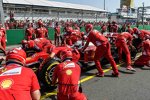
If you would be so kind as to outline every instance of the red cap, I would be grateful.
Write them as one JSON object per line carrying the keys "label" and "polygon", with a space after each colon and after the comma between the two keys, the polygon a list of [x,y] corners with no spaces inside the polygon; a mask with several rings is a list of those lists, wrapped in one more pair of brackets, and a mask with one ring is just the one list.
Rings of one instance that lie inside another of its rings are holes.
{"label": "red cap", "polygon": [[66,59],[67,58],[72,59],[72,51],[68,50],[62,50],[60,54],[60,57],[62,61]]}
{"label": "red cap", "polygon": [[91,24],[87,24],[85,28],[85,29],[87,33],[91,31],[93,29],[93,25]]}
{"label": "red cap", "polygon": [[133,28],[134,33],[136,33],[140,30],[136,27]]}
{"label": "red cap", "polygon": [[14,60],[15,62],[15,60],[20,62],[24,65],[26,61],[26,54],[24,50],[20,47],[19,48],[15,48],[9,51],[6,56],[6,61],[12,60],[10,61]]}
{"label": "red cap", "polygon": [[36,43],[32,40],[29,40],[28,42],[28,46],[29,48],[33,48],[35,44]]}

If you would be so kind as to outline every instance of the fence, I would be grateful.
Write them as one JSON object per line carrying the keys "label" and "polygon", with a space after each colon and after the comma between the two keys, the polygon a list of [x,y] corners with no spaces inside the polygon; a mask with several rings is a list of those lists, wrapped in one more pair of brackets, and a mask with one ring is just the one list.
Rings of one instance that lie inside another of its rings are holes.
{"label": "fence", "polygon": [[[24,39],[25,35],[25,30],[23,29],[10,29],[12,30],[7,30],[7,45],[13,45],[20,44],[23,39]],[[54,29],[53,28],[49,28],[48,31],[49,39],[54,40]]]}
{"label": "fence", "polygon": [[[7,30],[7,45],[13,45],[20,44],[23,39],[24,39],[25,35],[25,30],[23,29],[10,29],[12,30]],[[48,31],[49,39],[54,40],[54,29],[53,28],[49,28]],[[144,28],[143,26],[139,26],[139,29],[142,29],[145,28],[143,29],[150,30],[150,26],[149,25],[145,25]],[[99,27],[93,27],[96,29],[100,31],[102,29]],[[84,26],[83,28],[82,26],[81,31],[84,31],[85,32]],[[136,26],[131,26],[134,27]],[[62,29],[61,30],[62,32]]]}

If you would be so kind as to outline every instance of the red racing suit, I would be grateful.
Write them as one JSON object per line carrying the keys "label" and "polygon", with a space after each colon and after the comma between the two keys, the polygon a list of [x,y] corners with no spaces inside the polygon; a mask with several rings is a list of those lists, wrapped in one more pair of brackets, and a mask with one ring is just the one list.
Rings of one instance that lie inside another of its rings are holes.
{"label": "red racing suit", "polygon": [[54,28],[55,32],[55,45],[59,46],[60,42],[60,34],[61,30],[59,26],[57,26]]}
{"label": "red racing suit", "polygon": [[150,67],[150,40],[145,40],[145,42],[144,40],[142,44],[143,50],[142,54],[134,63],[134,65],[141,66],[142,66],[146,65]]}
{"label": "red racing suit", "polygon": [[2,33],[1,35],[0,33],[1,40],[1,44],[4,49],[6,49],[6,32],[5,28],[0,28],[0,30]]}
{"label": "red racing suit", "polygon": [[63,62],[56,66],[55,70],[54,71],[53,78],[53,82],[56,82],[57,78],[58,80],[58,89],[57,100],[87,100],[85,95],[82,93],[80,93],[78,89],[79,89],[79,83],[81,70],[79,65],[78,65],[72,61],[68,60],[70,61],[67,61]]}
{"label": "red racing suit", "polygon": [[34,91],[39,90],[40,88],[37,78],[35,74],[32,70],[33,69],[25,68],[27,67],[23,67],[20,65],[11,63],[6,66],[1,68],[0,71],[0,100],[31,100],[31,95],[30,93]]}
{"label": "red racing suit", "polygon": [[94,30],[90,32],[87,38],[87,42],[91,42],[97,47],[95,53],[94,60],[97,68],[100,74],[103,74],[103,71],[99,60],[103,57],[107,58],[110,63],[115,74],[118,74],[118,70],[116,66],[116,64],[113,58],[111,53],[111,49],[110,49],[111,47],[109,41],[108,43],[108,39],[99,32],[96,30]]}
{"label": "red racing suit", "polygon": [[78,30],[73,30],[73,31],[70,36],[70,37],[72,44],[73,44],[79,40],[81,40],[82,36],[81,32]]}
{"label": "red racing suit", "polygon": [[149,35],[150,37],[150,32],[146,30],[140,30],[140,34],[139,35],[141,39],[144,39],[146,35]]}
{"label": "red racing suit", "polygon": [[80,57],[80,52],[79,54],[78,50],[70,48],[71,47],[64,46],[60,46],[62,47],[56,47],[55,50],[54,48],[52,52],[56,54],[57,57],[59,57],[62,50],[67,50],[65,49],[70,50],[71,50],[73,55],[72,61],[77,62],[79,61]]}
{"label": "red racing suit", "polygon": [[69,26],[70,27],[65,27],[64,30],[66,33],[65,35],[64,33],[64,37],[63,40],[64,44],[70,45],[71,47],[72,43],[71,38],[70,38],[72,31],[73,33],[73,28]]}
{"label": "red racing suit", "polygon": [[36,38],[47,38],[48,36],[48,30],[44,27],[40,27],[36,29]]}
{"label": "red racing suit", "polygon": [[132,35],[134,34],[134,32],[132,28],[128,28],[127,31],[128,32]]}
{"label": "red racing suit", "polygon": [[51,53],[52,51],[55,47],[51,42],[51,41],[45,38],[36,38],[38,39],[28,41],[28,48],[32,48],[39,49],[41,51],[48,52],[46,53]]}
{"label": "red racing suit", "polygon": [[33,38],[33,34],[34,36],[35,31],[33,27],[29,27],[31,28],[27,28],[26,31],[26,39],[28,40],[32,40]]}
{"label": "red racing suit", "polygon": [[124,32],[120,34],[119,33],[116,39],[116,42],[115,43],[117,48],[118,48],[119,59],[121,62],[122,58],[122,50],[126,55],[126,59],[127,65],[131,65],[131,57],[130,52],[128,46],[129,45],[131,45],[132,41],[133,38],[131,34],[127,32]]}

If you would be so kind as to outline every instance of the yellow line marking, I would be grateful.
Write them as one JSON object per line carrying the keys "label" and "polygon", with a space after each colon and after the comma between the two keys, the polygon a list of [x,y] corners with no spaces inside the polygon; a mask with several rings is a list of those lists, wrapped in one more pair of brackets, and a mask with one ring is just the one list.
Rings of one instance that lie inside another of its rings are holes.
{"label": "yellow line marking", "polygon": [[[87,76],[87,77],[80,80],[80,84],[81,83],[85,82],[95,77],[97,75],[90,75],[92,76]],[[105,73],[109,71],[110,70],[112,69],[110,68],[111,69],[107,69],[103,71]]]}
{"label": "yellow line marking", "polygon": [[45,98],[46,98],[53,95],[57,95],[57,91],[54,91],[50,93],[47,93],[43,96],[42,96],[40,100],[45,100]]}
{"label": "yellow line marking", "polygon": [[[57,95],[57,91],[54,91],[50,93],[46,93],[46,95],[42,96],[41,100],[43,100],[47,97],[54,95]],[[81,83],[85,82],[95,77],[97,75],[90,75],[92,76],[88,76],[80,80]],[[105,73],[111,70],[112,68],[113,67],[110,68],[103,71]],[[117,67],[121,67],[119,66],[123,64],[118,64]],[[141,55],[140,54],[136,56],[138,57],[137,58]]]}
{"label": "yellow line marking", "polygon": [[[80,80],[81,83],[85,82],[95,77],[97,75],[92,75],[90,76],[89,76]],[[105,73],[111,70],[112,68],[113,67],[110,68],[103,71]],[[120,67],[121,64],[120,64],[118,65],[116,66],[119,67]]]}
{"label": "yellow line marking", "polygon": [[[57,95],[57,91],[52,91],[54,92],[46,93],[47,94],[43,96],[42,95],[41,100],[43,100],[47,97],[54,95]],[[85,82],[95,77],[97,75],[92,75],[90,76],[89,76],[80,80],[81,83]],[[111,70],[112,68],[113,67],[110,68],[103,71],[105,73]],[[117,67],[121,67],[119,66],[123,64],[119,64],[118,66],[117,64]]]}

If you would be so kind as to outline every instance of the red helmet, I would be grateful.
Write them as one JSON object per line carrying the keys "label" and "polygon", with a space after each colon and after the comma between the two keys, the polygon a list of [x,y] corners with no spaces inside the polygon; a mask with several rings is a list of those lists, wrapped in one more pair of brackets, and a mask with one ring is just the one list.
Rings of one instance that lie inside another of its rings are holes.
{"label": "red helmet", "polygon": [[136,27],[133,28],[134,33],[138,33],[139,31],[140,30]]}
{"label": "red helmet", "polygon": [[29,40],[28,42],[28,46],[29,48],[33,48],[35,44],[34,40]]}
{"label": "red helmet", "polygon": [[91,31],[93,29],[93,25],[91,24],[87,24],[85,27],[85,29],[87,33]]}
{"label": "red helmet", "polygon": [[22,47],[25,48],[26,48],[28,42],[26,41],[28,40],[22,40]]}
{"label": "red helmet", "polygon": [[24,50],[20,47],[16,48],[15,48],[9,51],[6,56],[6,61],[8,62],[9,61],[13,61],[11,60],[16,61],[17,61],[24,65],[26,61],[26,54]]}
{"label": "red helmet", "polygon": [[68,58],[71,59],[72,59],[72,51],[68,50],[62,50],[60,54],[60,57],[62,61],[63,61]]}

